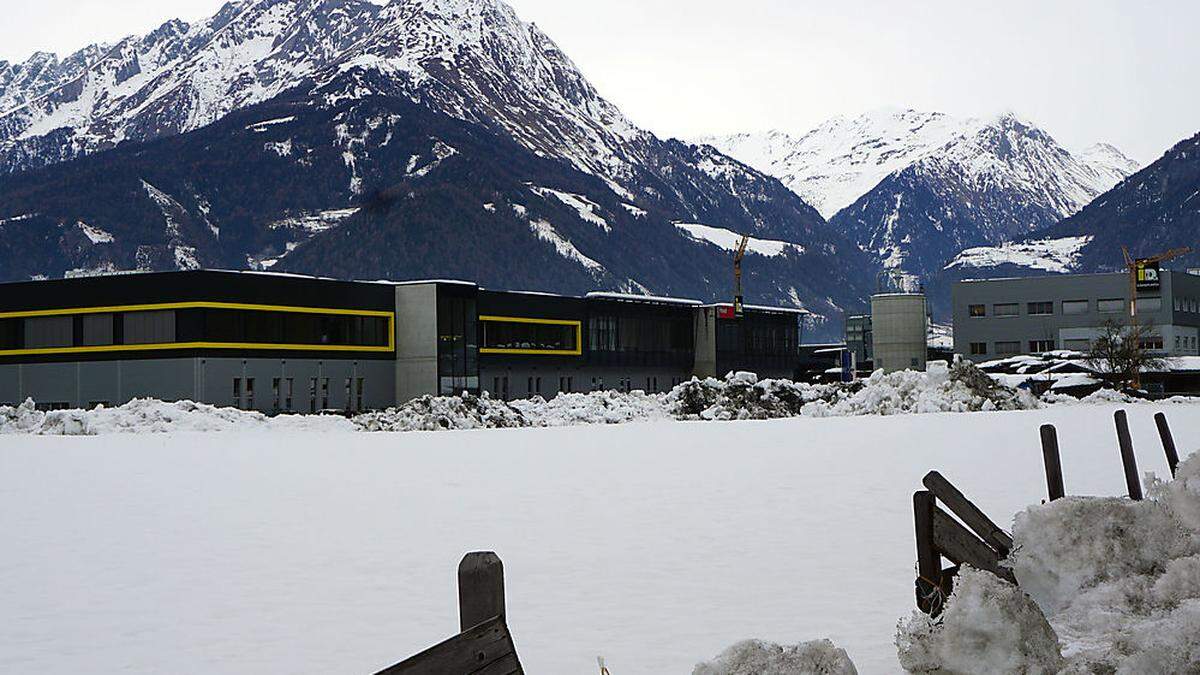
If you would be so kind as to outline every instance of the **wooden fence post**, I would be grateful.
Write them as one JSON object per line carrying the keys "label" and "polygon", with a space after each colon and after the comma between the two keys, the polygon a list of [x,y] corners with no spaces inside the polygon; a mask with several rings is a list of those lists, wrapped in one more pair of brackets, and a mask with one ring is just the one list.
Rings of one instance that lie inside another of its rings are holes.
{"label": "wooden fence post", "polygon": [[472,552],[465,555],[458,568],[460,630],[464,632],[473,627],[495,617],[503,617],[505,613],[505,602],[502,560],[493,552]]}
{"label": "wooden fence post", "polygon": [[942,578],[942,561],[933,541],[933,515],[936,508],[936,499],[930,491],[916,491],[913,496],[915,532],[917,555],[918,577],[916,582],[917,607],[928,614],[935,616],[941,611],[941,602],[944,589]]}
{"label": "wooden fence post", "polygon": [[1134,500],[1141,500],[1143,495],[1131,438],[1129,430],[1127,416],[1125,410],[1117,410],[1114,416],[1129,497]]}
{"label": "wooden fence post", "polygon": [[1176,475],[1177,467],[1179,463],[1179,459],[1175,443],[1166,418],[1164,412],[1157,412],[1154,417],[1172,476]]}
{"label": "wooden fence post", "polygon": [[1055,427],[1050,424],[1045,424],[1040,427],[1040,434],[1049,496],[1049,500],[1053,501],[1065,496],[1065,492],[1058,441]]}

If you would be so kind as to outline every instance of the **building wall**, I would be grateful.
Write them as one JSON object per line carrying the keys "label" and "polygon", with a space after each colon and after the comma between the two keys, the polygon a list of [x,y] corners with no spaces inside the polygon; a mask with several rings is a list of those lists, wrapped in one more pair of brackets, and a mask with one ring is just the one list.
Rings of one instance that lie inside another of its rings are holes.
{"label": "building wall", "polygon": [[437,287],[435,283],[399,285],[395,287],[396,337],[395,383],[394,387],[396,402],[405,402],[413,398],[428,394],[436,394],[438,390],[437,359]]}
{"label": "building wall", "polygon": [[690,369],[641,367],[629,368],[611,368],[582,365],[534,365],[526,363],[502,364],[494,363],[480,367],[481,388],[495,398],[510,400],[528,398],[537,394],[549,399],[561,392],[583,393],[604,390],[642,390],[652,394],[669,391],[673,386],[692,378]]}
{"label": "building wall", "polygon": [[[394,399],[392,362],[381,360],[334,360],[190,357],[0,365],[0,404],[14,405],[30,397],[43,406],[92,407],[96,404],[120,405],[134,398],[151,397],[167,401],[188,400],[269,412],[308,412],[325,408],[345,410],[358,408],[357,387],[359,377],[363,380],[363,409],[387,407]],[[286,406],[287,378],[292,378],[294,386],[292,408]],[[273,382],[280,379],[279,405],[276,409]],[[330,381],[327,406],[321,389],[326,377]],[[315,401],[310,395],[311,378],[317,378]],[[240,397],[234,397],[234,378],[239,380]],[[254,378],[253,397],[249,396],[248,381]],[[346,392],[347,378],[350,385],[350,397]]]}
{"label": "building wall", "polygon": [[872,297],[871,307],[872,354],[874,367],[889,372],[911,369],[923,371],[926,366],[927,352],[927,308],[924,294],[879,294]]}
{"label": "building wall", "polygon": [[[1083,341],[1095,338],[1106,320],[1128,323],[1129,277],[1123,273],[1071,275],[957,282],[952,291],[954,337],[955,352],[973,360],[982,361],[1012,355],[997,352],[997,343],[1018,343],[1017,354],[1031,353],[1031,341],[1050,341],[1056,349],[1084,349]],[[1140,323],[1164,338],[1164,350],[1171,354],[1198,354],[1191,338],[1200,326],[1200,277],[1164,270],[1161,275],[1162,283],[1159,290],[1139,292],[1138,318]],[[1030,314],[1029,302],[1053,302],[1052,314]],[[1017,314],[1013,316],[995,316],[995,305],[1017,303]],[[1064,303],[1087,301],[1086,312],[1066,315]],[[1121,300],[1121,311],[1100,312],[1099,300]],[[970,316],[971,305],[984,305],[986,316]],[[986,354],[972,354],[972,344],[986,344]],[[1187,309],[1176,310],[1176,299],[1191,301]],[[1159,298],[1159,309],[1150,309],[1147,299]],[[1175,346],[1175,336],[1181,337],[1178,350]]]}

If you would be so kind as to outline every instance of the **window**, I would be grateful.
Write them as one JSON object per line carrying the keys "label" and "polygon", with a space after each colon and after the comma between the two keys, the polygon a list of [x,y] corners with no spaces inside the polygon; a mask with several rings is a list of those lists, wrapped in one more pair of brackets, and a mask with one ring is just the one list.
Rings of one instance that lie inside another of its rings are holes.
{"label": "window", "polygon": [[80,344],[84,346],[91,346],[110,345],[114,344],[114,315],[110,313],[103,313],[99,314],[85,314],[80,317]]}
{"label": "window", "polygon": [[1040,353],[1052,351],[1056,348],[1054,340],[1034,340],[1029,342],[1029,351],[1032,353]]}
{"label": "window", "polygon": [[1154,312],[1162,310],[1162,297],[1146,297],[1137,299],[1137,308],[1139,312]]}
{"label": "window", "polygon": [[536,393],[540,395],[542,391],[541,377],[537,377],[535,380]]}
{"label": "window", "polygon": [[1089,310],[1089,300],[1072,300],[1070,301],[1063,301],[1062,306],[1064,315],[1077,315],[1086,314]]}
{"label": "window", "polygon": [[589,319],[589,342],[591,350],[602,351],[617,351],[617,318],[612,316],[594,316]]}
{"label": "window", "polygon": [[1068,339],[1064,341],[1064,349],[1082,352],[1089,352],[1091,349],[1091,341],[1088,339]]}
{"label": "window", "polygon": [[273,410],[277,412],[280,410],[281,405],[281,378],[272,378],[272,386]]}
{"label": "window", "polygon": [[573,392],[573,377],[568,375],[567,380],[566,392]]}
{"label": "window", "polygon": [[174,342],[176,337],[175,310],[157,310],[149,311],[128,312],[123,314],[123,344],[158,344]]}
{"label": "window", "polygon": [[993,314],[996,316],[1017,316],[1019,313],[1019,305],[1016,303],[1004,303],[1002,304],[995,304],[993,307]]}
{"label": "window", "polygon": [[329,391],[330,393],[329,384],[330,379],[329,377],[322,378],[321,386],[322,404],[321,406],[323,410],[329,409]]}
{"label": "window", "polygon": [[982,304],[971,304],[968,309],[970,317],[982,317],[986,316],[986,306]]}
{"label": "window", "polygon": [[344,397],[345,407],[352,410],[352,403],[353,399],[352,394],[352,378],[346,377],[344,385]]}
{"label": "window", "polygon": [[476,301],[474,297],[457,297],[439,291],[437,303],[437,364],[439,393],[444,396],[458,395],[464,392],[477,392],[479,388],[478,344],[479,330],[476,320],[477,316]]}
{"label": "window", "polygon": [[356,409],[360,411],[363,410],[364,388],[365,377],[356,377]]}
{"label": "window", "polygon": [[246,378],[246,409],[254,409],[255,378]]}
{"label": "window", "polygon": [[241,384],[241,378],[233,378],[233,403],[235,407],[241,408],[242,389]]}
{"label": "window", "polygon": [[293,408],[294,378],[286,378],[285,409],[290,412]]}
{"label": "window", "polygon": [[24,320],[24,347],[30,349],[56,347],[69,347],[73,345],[74,323],[72,316],[52,316],[48,317],[31,317]]}
{"label": "window", "polygon": [[315,413],[317,410],[317,382],[318,378],[312,377],[310,380],[310,413]]}
{"label": "window", "polygon": [[973,342],[969,344],[969,350],[971,355],[983,355],[987,354],[987,342]]}
{"label": "window", "polygon": [[533,377],[527,377],[527,394],[532,395],[534,391],[533,386]]}
{"label": "window", "polygon": [[1126,308],[1126,303],[1124,299],[1118,298],[1114,299],[1099,299],[1097,305],[1097,311],[1101,313],[1115,313],[1124,312]]}
{"label": "window", "polygon": [[11,318],[7,319],[0,319],[0,349],[21,349],[24,344],[24,335],[23,320],[18,318]]}
{"label": "window", "polygon": [[1038,302],[1031,302],[1027,303],[1027,313],[1030,315],[1053,315],[1054,302],[1050,301],[1040,301]]}
{"label": "window", "polygon": [[1016,341],[1003,341],[995,343],[995,352],[999,355],[1011,355],[1020,353],[1020,343]]}
{"label": "window", "polygon": [[494,317],[480,317],[483,330],[480,353],[554,353],[581,354],[578,338],[581,322],[556,320],[517,320]]}
{"label": "window", "polygon": [[1162,336],[1150,335],[1139,340],[1139,346],[1141,349],[1155,351],[1160,351],[1164,349],[1164,341]]}

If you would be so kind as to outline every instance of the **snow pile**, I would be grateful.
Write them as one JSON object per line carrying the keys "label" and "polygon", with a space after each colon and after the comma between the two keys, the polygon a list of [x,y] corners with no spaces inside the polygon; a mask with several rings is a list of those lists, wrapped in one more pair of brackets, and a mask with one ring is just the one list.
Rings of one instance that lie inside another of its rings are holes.
{"label": "snow pile", "polygon": [[285,429],[305,431],[345,431],[352,427],[344,418],[332,416],[305,416],[293,415],[269,417],[261,413],[188,401],[166,402],[155,399],[136,399],[117,407],[98,406],[92,410],[73,409],[49,411],[37,411],[32,398],[17,406],[0,406],[0,434],[13,433],[48,435],[93,435],[119,433],[209,432],[238,431],[253,429]]}
{"label": "snow pile", "polygon": [[734,644],[726,649],[712,661],[698,664],[693,671],[693,675],[857,675],[857,670],[844,649],[839,648],[826,638],[787,646],[760,640],[747,640]]}
{"label": "snow pile", "polygon": [[988,572],[964,566],[956,577],[954,589],[947,601],[945,611],[936,619],[918,611],[899,623],[896,641],[901,665],[910,673],[995,673],[999,674],[1054,673],[1062,669],[1063,659],[1055,633],[1034,601],[1017,587]]}
{"label": "snow pile", "polygon": [[[1153,482],[1144,502],[1119,498],[1071,497],[1032,507],[1017,515],[1014,528],[1015,549],[1009,559],[1020,584],[1019,589],[986,573],[965,569],[957,579],[945,611],[936,621],[918,614],[901,624],[896,638],[902,663],[910,672],[928,672],[939,667],[950,671],[1111,673],[1193,672],[1200,660],[1200,453],[1180,464],[1177,478],[1169,483]],[[1056,640],[1061,640],[1063,661],[1058,664]]]}
{"label": "snow pile", "polygon": [[507,402],[492,398],[486,391],[478,395],[467,393],[457,396],[423,396],[398,407],[376,412],[365,413],[354,417],[351,421],[364,431],[422,431],[608,424],[667,418],[661,395],[650,395],[640,391],[628,393],[606,390],[587,393],[562,393],[548,401],[537,395],[530,399]]}
{"label": "snow pile", "polygon": [[352,421],[359,429],[366,431],[426,431],[524,427],[533,425],[524,414],[504,401],[492,399],[486,391],[479,395],[465,393],[460,396],[422,396],[397,407],[375,412],[369,412],[354,417]]}
{"label": "snow pile", "polygon": [[961,361],[948,368],[944,362],[930,362],[927,372],[905,371],[886,373],[878,371],[865,380],[847,384],[811,384],[769,379],[759,381],[753,373],[732,373],[722,381],[710,378],[704,380],[694,379],[675,388],[667,397],[673,413],[680,418],[713,420],[758,419],[798,416],[816,417],[994,410],[1014,410],[1036,408],[1040,404],[1029,394],[1001,386],[969,362]]}
{"label": "snow pile", "polygon": [[531,399],[514,401],[510,405],[520,411],[537,426],[564,426],[584,424],[611,424],[669,418],[661,395],[648,394],[639,390],[626,393],[610,390],[585,393],[561,393],[548,401],[538,396]]}

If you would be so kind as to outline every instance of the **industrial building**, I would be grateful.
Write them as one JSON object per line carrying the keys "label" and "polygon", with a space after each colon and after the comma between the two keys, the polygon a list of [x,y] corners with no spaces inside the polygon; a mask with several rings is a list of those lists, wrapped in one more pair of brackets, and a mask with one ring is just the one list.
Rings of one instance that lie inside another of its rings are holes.
{"label": "industrial building", "polygon": [[1087,352],[1107,320],[1129,323],[1131,297],[1136,297],[1137,322],[1148,330],[1144,345],[1149,350],[1168,356],[1186,356],[1200,354],[1200,275],[1178,271],[1155,270],[1156,274],[1140,276],[1134,284],[1127,273],[1084,274],[960,281],[952,289],[954,341],[955,352],[975,361],[985,361],[1014,355],[1042,353],[1059,349]]}
{"label": "industrial building", "polygon": [[138,397],[193,400],[267,412],[355,411],[388,407],[421,395],[485,391],[503,399],[607,389],[664,391],[693,376],[721,375],[732,370],[751,370],[765,377],[794,377],[798,365],[802,310],[725,304],[598,292],[580,298],[530,292],[496,291],[461,281],[357,282],[257,272],[181,271],[0,284],[0,403],[13,404],[31,396],[43,408],[110,406]]}

